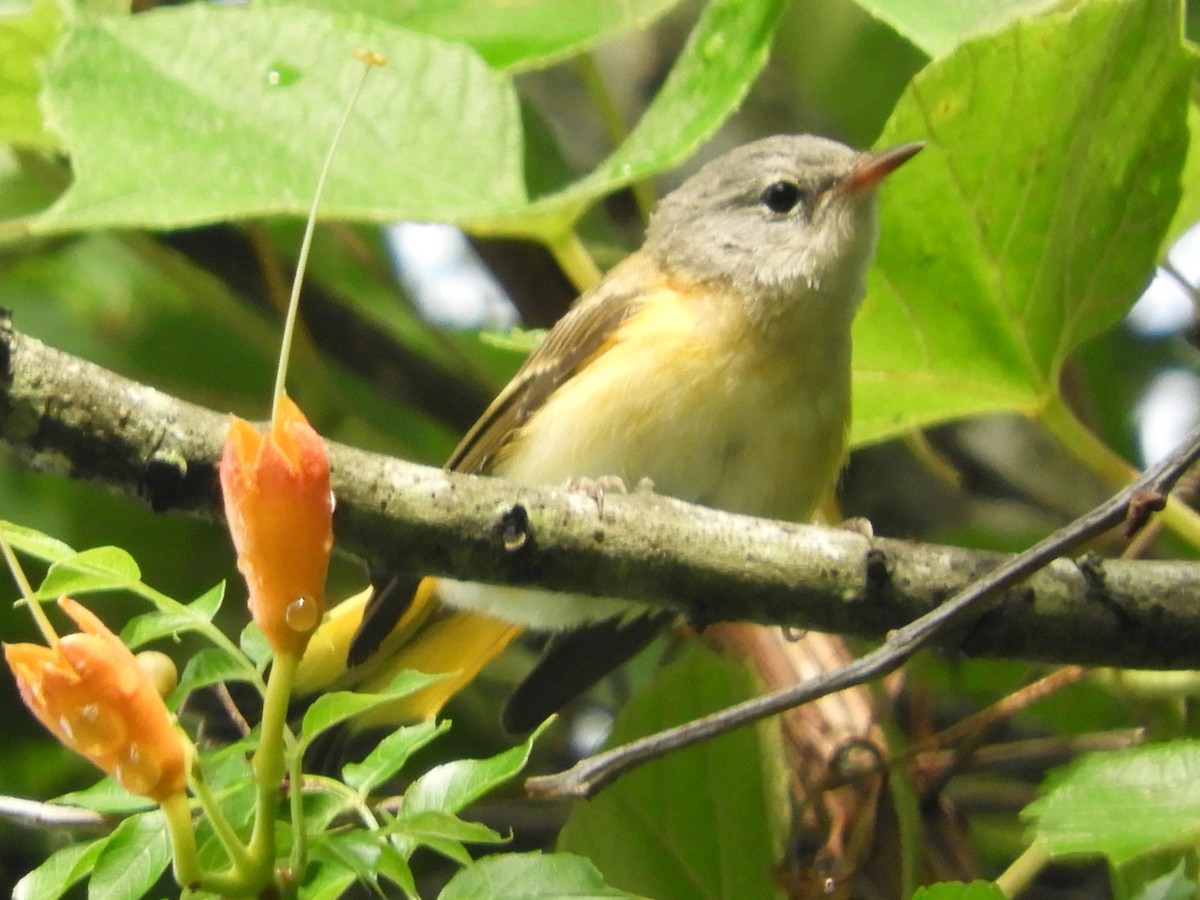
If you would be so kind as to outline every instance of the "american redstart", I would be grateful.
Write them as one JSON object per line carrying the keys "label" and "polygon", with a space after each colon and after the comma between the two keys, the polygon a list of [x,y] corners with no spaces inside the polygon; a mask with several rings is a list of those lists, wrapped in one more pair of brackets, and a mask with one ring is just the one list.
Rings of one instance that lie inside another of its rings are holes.
{"label": "american redstart", "polygon": [[[572,480],[618,478],[631,487],[648,478],[656,492],[718,509],[787,520],[805,520],[835,483],[844,458],[850,413],[851,323],[864,293],[864,277],[877,240],[875,185],[922,148],[915,142],[881,152],[857,152],[830,139],[803,135],[770,137],[738,148],[710,162],[657,205],[642,247],[616,266],[560,320],[465,437],[446,464],[454,471],[500,476],[518,483],[558,485]],[[433,578],[395,578],[375,593],[363,617],[343,609],[313,642],[314,649],[344,646],[349,624],[357,627],[348,655],[352,665],[371,657],[376,682],[401,668],[457,673],[407,700],[399,714],[415,719],[430,717],[526,626],[554,633],[540,662],[510,698],[502,719],[509,730],[526,731],[647,644],[670,616],[634,602]]]}

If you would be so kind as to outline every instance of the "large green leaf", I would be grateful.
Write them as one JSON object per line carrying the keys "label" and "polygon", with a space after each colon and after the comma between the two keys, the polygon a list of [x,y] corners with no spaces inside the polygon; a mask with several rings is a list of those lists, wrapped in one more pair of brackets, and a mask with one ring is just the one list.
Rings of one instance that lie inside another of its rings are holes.
{"label": "large green leaf", "polygon": [[1194,63],[1181,43],[1179,4],[1160,0],[1098,0],[1038,18],[1021,20],[1000,32],[968,42],[918,75],[894,112],[880,143],[925,138],[927,150],[892,178],[883,190],[878,264],[869,277],[868,300],[856,326],[854,442],[868,442],[947,418],[997,410],[1035,413],[1055,396],[1060,365],[1076,346],[1119,320],[1149,277],[1180,194],[1180,173],[1188,143],[1186,116]]}
{"label": "large green leaf", "polygon": [[171,858],[171,847],[162,811],[157,810],[125,819],[116,829],[100,851],[90,878],[88,894],[89,900],[138,900],[146,895],[168,866]]}
{"label": "large green leaf", "polygon": [[56,0],[35,0],[26,11],[17,14],[0,16],[0,140],[36,147],[54,147],[56,141],[44,128],[38,104],[38,92],[40,87],[39,68],[58,37],[61,15]]}
{"label": "large green leaf", "polygon": [[735,111],[766,61],[774,32],[784,5],[783,0],[712,0],[703,12],[666,81],[626,140],[588,176],[535,204],[520,226],[479,223],[497,230],[527,230],[530,234],[551,235],[570,226],[579,213],[598,197],[682,163]]}
{"label": "large green leaf", "polygon": [[[357,10],[400,26],[448,40],[470,44],[491,66],[513,70],[532,68],[581,51],[622,32],[646,27],[678,2],[674,0],[571,0],[569,8],[560,0],[525,0],[515,3],[504,0],[438,0],[422,3],[397,3],[392,0],[360,0],[355,5]],[[302,0],[303,5],[337,12],[346,9],[345,0]],[[284,5],[289,0],[270,0],[266,5]]]}
{"label": "large green leaf", "polygon": [[931,3],[926,0],[856,0],[858,5],[892,27],[900,34],[931,56],[935,56],[953,49],[964,37],[1001,26],[1024,11],[1043,9],[1055,0],[990,0],[983,2],[976,0],[945,0],[939,3]]}
{"label": "large green leaf", "polygon": [[[773,786],[781,783],[755,729],[745,728],[655,761],[628,774],[593,799],[575,806],[559,838],[558,849],[586,855],[613,885],[661,900],[736,897],[770,898],[778,895],[772,876],[788,804],[775,802]],[[651,686],[622,708],[612,739],[614,744],[698,717],[752,696],[749,672],[713,654],[696,649],[660,672]]]}
{"label": "large green leaf", "polygon": [[[638,900],[634,895],[607,886],[594,865],[585,858],[562,853],[551,854],[527,853],[490,856],[457,873],[438,896],[440,900],[492,900],[503,897],[507,900],[562,900],[569,897],[578,900]],[[749,894],[735,896],[755,896]]]}
{"label": "large green leaf", "polygon": [[1089,853],[1104,855],[1117,865],[1144,854],[1163,849],[1194,846],[1200,835],[1200,741],[1176,741],[1168,744],[1084,757],[1054,776],[1046,794],[1025,809],[1025,815],[1033,820],[1035,839],[1053,855]]}
{"label": "large green leaf", "polygon": [[374,19],[327,14],[300,8],[265,10],[195,4],[128,17],[75,14],[65,44],[46,73],[46,117],[70,150],[75,179],[65,195],[33,227],[42,232],[116,226],[171,227],[271,213],[306,214],[324,153],[363,69],[352,51],[365,46],[388,57],[389,64],[371,74],[341,143],[322,205],[323,216],[381,221],[399,218],[453,220],[523,203],[522,150],[517,102],[509,80],[489,69],[470,48],[409,32]]}

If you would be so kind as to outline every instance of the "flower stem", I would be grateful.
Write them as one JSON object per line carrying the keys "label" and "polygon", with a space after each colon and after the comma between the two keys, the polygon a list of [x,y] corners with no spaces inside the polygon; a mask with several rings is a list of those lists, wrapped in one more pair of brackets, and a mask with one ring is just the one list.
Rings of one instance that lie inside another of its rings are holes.
{"label": "flower stem", "polygon": [[248,877],[253,871],[255,867],[254,861],[235,830],[229,822],[206,780],[198,763],[193,768],[190,785],[200,804],[216,836],[229,857],[234,871],[239,875]]}
{"label": "flower stem", "polygon": [[48,645],[53,648],[57,646],[58,636],[48,618],[40,603],[34,599],[34,592],[9,542],[2,526],[0,526],[0,549],[24,600]]}
{"label": "flower stem", "polygon": [[374,53],[369,56],[359,56],[364,65],[362,73],[335,132],[318,178],[297,261],[297,267],[284,324],[272,404],[272,421],[277,416],[281,399],[284,393],[292,343],[298,311],[300,291],[314,232],[317,211],[339,142],[367,78],[372,68],[383,63],[383,58]]}
{"label": "flower stem", "polygon": [[181,791],[169,797],[160,804],[165,816],[171,843],[174,875],[177,883],[186,890],[196,887],[201,880],[201,867],[197,852],[189,802],[186,792]]}
{"label": "flower stem", "polygon": [[268,873],[275,862],[275,829],[279,792],[285,768],[284,753],[287,709],[295,673],[301,656],[293,653],[279,653],[275,655],[267,685],[260,735],[260,742],[253,763],[257,792],[255,819],[249,850],[256,867],[265,867]]}

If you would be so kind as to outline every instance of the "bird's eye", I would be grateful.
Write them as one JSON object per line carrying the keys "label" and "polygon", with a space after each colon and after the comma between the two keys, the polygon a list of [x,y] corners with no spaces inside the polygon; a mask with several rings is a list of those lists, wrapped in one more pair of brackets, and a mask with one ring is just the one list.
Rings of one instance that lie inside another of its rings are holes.
{"label": "bird's eye", "polygon": [[760,201],[773,212],[782,214],[790,212],[802,201],[804,195],[800,187],[792,181],[781,180],[770,184],[765,188],[760,196]]}

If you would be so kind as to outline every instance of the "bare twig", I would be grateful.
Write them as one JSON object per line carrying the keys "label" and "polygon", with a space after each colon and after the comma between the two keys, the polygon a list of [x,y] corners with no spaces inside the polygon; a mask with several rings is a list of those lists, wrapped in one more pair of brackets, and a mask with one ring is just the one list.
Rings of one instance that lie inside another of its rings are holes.
{"label": "bare twig", "polygon": [[620,775],[652,759],[821,697],[887,674],[896,669],[939,634],[980,613],[982,605],[998,591],[1018,583],[1069,550],[1125,521],[1135,500],[1150,495],[1167,496],[1181,474],[1200,457],[1200,427],[1170,455],[1112,498],[998,567],[993,572],[965,588],[940,607],[892,633],[882,646],[844,667],[782,690],[755,698],[709,716],[651,735],[585,760],[565,772],[527,780],[526,788],[533,795],[547,797],[570,795],[588,797]]}
{"label": "bare twig", "polygon": [[62,804],[35,801],[9,796],[0,796],[0,818],[27,827],[43,829],[50,828],[61,828],[84,831],[111,830],[118,822],[90,809]]}

